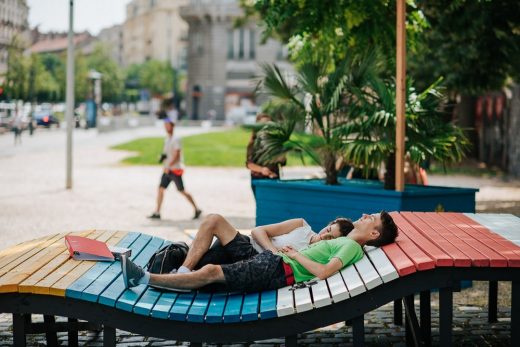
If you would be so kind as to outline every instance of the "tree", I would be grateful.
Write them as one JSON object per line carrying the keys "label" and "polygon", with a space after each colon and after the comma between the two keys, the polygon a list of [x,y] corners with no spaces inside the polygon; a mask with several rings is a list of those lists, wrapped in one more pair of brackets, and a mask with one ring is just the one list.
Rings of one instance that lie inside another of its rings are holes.
{"label": "tree", "polygon": [[479,1],[455,0],[430,0],[417,2],[428,24],[428,28],[424,31],[418,44],[420,48],[410,53],[410,70],[415,79],[424,86],[430,81],[434,80],[440,76],[444,77],[445,85],[450,91],[468,95],[477,95],[483,92],[500,89],[504,86],[508,78],[518,79],[520,75],[520,2],[513,0]]}
{"label": "tree", "polygon": [[124,88],[124,77],[123,72],[117,63],[110,56],[106,46],[102,44],[98,44],[92,53],[86,58],[88,69],[91,70],[96,70],[102,74],[102,100],[109,102],[120,102],[122,97]]}
{"label": "tree", "polygon": [[[265,36],[274,36],[288,43],[293,59],[297,64],[311,60],[326,58],[330,64],[329,69],[331,69],[343,60],[347,54],[357,54],[362,53],[368,49],[378,51],[389,64],[384,72],[392,75],[395,58],[395,30],[396,12],[395,1],[381,0],[364,1],[354,0],[282,0],[278,1],[266,0],[258,0],[253,3],[247,0],[242,0],[241,3],[245,10],[247,15],[258,15],[266,25]],[[422,16],[414,6],[414,1],[408,1],[408,24],[407,29],[408,39],[412,46],[418,33],[422,30],[424,23]]]}
{"label": "tree", "polygon": [[15,35],[8,46],[7,70],[5,77],[4,87],[6,96],[9,99],[26,99],[27,94],[29,63],[28,59],[23,54],[23,48],[19,39]]}
{"label": "tree", "polygon": [[139,84],[141,88],[148,89],[153,94],[159,95],[160,94],[164,94],[173,90],[174,70],[170,63],[166,61],[162,62],[157,60],[149,60],[142,65],[139,69]]}

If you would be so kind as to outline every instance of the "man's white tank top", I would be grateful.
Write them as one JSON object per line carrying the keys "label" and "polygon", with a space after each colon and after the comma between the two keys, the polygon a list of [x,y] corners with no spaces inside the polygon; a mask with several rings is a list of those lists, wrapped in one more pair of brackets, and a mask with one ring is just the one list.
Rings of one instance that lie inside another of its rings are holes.
{"label": "man's white tank top", "polygon": [[[315,233],[313,232],[311,228],[305,220],[303,220],[303,226],[296,228],[289,233],[271,238],[271,241],[275,247],[279,249],[285,246],[289,245],[296,249],[300,249],[309,245],[312,237]],[[250,236],[250,241],[254,248],[260,253],[265,250]]]}

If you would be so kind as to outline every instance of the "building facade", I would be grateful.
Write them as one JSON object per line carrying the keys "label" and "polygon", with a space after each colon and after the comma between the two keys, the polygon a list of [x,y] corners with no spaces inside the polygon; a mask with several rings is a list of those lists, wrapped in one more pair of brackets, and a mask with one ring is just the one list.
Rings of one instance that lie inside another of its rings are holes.
{"label": "building facade", "polygon": [[125,66],[133,64],[140,64],[148,60],[153,59],[170,62],[174,68],[183,68],[185,64],[185,56],[187,33],[188,28],[186,23],[179,15],[179,7],[187,3],[187,0],[133,0],[126,6],[126,19],[123,25],[123,61]]}
{"label": "building facade", "polygon": [[97,37],[99,41],[103,43],[110,53],[111,58],[121,66],[125,65],[124,64],[123,54],[124,52],[123,27],[122,25],[114,25],[114,26],[101,30]]}
{"label": "building facade", "polygon": [[239,28],[235,27],[235,19],[244,15],[237,0],[191,0],[187,5],[181,8],[180,14],[189,24],[188,39],[188,76],[186,96],[187,106],[187,114],[193,119],[207,119],[216,115],[216,119],[223,120],[230,109],[241,105],[245,101],[255,102],[254,90],[256,86],[253,79],[261,74],[260,63],[277,63],[282,70],[291,70],[291,66],[285,59],[287,54],[286,49],[280,42],[270,39],[264,44],[260,43],[261,30],[252,19]]}
{"label": "building facade", "polygon": [[8,52],[9,47],[14,45],[22,50],[30,44],[30,34],[28,22],[28,16],[29,8],[25,0],[2,0],[0,3],[0,74],[4,74],[7,70]]}

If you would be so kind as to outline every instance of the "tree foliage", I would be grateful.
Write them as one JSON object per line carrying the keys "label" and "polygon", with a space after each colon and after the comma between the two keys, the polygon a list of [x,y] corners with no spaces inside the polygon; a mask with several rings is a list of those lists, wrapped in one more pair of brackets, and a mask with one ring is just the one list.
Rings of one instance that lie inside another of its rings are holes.
{"label": "tree foliage", "polygon": [[419,49],[411,52],[410,61],[411,74],[424,86],[429,81],[435,80],[439,76],[443,76],[445,80],[445,85],[449,90],[471,95],[475,95],[490,90],[496,90],[502,88],[509,76],[518,81],[520,73],[520,2],[513,0],[455,0],[427,0],[417,1],[418,7],[423,13],[428,24],[428,29],[424,31],[419,43]]}
{"label": "tree foliage", "polygon": [[140,87],[149,90],[153,94],[164,94],[173,90],[174,70],[170,63],[166,61],[150,60],[143,64],[138,70],[139,82]]}

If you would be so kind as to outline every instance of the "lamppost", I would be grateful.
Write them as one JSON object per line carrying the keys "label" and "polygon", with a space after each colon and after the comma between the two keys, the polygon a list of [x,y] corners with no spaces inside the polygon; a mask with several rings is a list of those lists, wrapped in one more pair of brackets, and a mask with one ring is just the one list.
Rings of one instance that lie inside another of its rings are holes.
{"label": "lamppost", "polygon": [[74,0],[69,0],[69,26],[68,37],[67,60],[66,83],[66,117],[67,129],[66,152],[66,189],[72,189],[72,138],[73,124],[74,102],[74,57],[73,26],[73,18]]}

